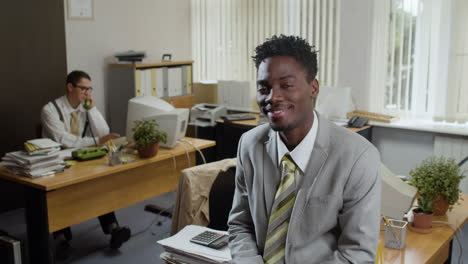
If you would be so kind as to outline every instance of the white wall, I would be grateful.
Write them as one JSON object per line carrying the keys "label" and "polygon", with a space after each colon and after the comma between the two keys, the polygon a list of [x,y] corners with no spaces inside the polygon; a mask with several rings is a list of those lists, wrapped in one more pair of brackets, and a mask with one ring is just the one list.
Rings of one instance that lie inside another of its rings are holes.
{"label": "white wall", "polygon": [[340,39],[339,59],[338,80],[338,87],[352,87],[352,96],[355,104],[361,109],[368,109],[369,103],[369,76],[371,60],[372,28],[372,24],[373,0],[354,0],[352,1],[342,1],[341,4],[340,28],[341,32]]}
{"label": "white wall", "polygon": [[191,60],[190,0],[169,1],[165,0],[137,0],[133,1],[123,0],[94,0],[94,21],[69,20],[65,17],[66,35],[67,61],[68,72],[77,69],[86,71],[91,75],[92,85],[95,89],[94,96],[97,106],[105,116],[106,110],[106,92],[112,92],[112,87],[106,87],[106,77],[107,65],[113,58],[113,53],[130,50],[146,51],[147,60],[160,61],[163,53],[172,53],[172,60]]}
{"label": "white wall", "polygon": [[[440,154],[440,145],[439,150],[435,150],[435,136],[454,139],[456,143],[461,139],[464,143],[468,138],[466,137],[435,133],[393,128],[374,126],[372,132],[372,143],[376,146],[380,153],[382,162],[393,172],[399,175],[404,175],[409,176],[409,171],[415,168],[426,158],[433,155],[442,155],[454,158],[457,163],[463,159],[456,153],[461,153],[462,147],[445,147],[445,151]],[[468,193],[468,178],[464,178],[459,185],[463,193]],[[468,165],[466,162],[461,168],[467,177]]]}
{"label": "white wall", "polygon": [[421,163],[421,161],[430,156],[433,155],[434,145],[434,133],[415,131],[403,129],[380,127],[373,126],[372,131],[372,142],[378,149],[381,155],[382,162],[393,172],[399,175],[404,175],[408,176],[409,171]]}

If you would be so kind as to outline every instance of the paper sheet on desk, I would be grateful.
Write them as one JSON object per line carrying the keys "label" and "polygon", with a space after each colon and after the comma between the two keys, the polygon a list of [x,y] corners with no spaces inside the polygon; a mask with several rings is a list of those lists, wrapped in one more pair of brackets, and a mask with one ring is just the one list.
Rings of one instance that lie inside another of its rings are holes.
{"label": "paper sheet on desk", "polygon": [[59,156],[58,152],[56,152],[50,155],[36,155],[34,156],[28,155],[26,151],[16,151],[12,152],[9,152],[4,156],[12,159],[22,164],[35,164],[46,160],[50,160],[58,158]]}
{"label": "paper sheet on desk", "polygon": [[160,258],[164,260],[169,263],[178,264],[210,264],[229,263],[227,262],[219,262],[212,260],[204,258],[205,259],[199,259],[191,256],[187,256],[171,252],[162,252],[160,256]]}
{"label": "paper sheet on desk", "polygon": [[37,148],[42,149],[52,148],[56,148],[61,146],[62,145],[48,138],[37,138],[39,139],[28,140],[27,142],[32,144],[36,146]]}
{"label": "paper sheet on desk", "polygon": [[68,157],[72,157],[72,152],[78,149],[79,148],[67,148],[69,149],[64,149],[58,152],[60,158],[64,159],[64,158]]}
{"label": "paper sheet on desk", "polygon": [[210,248],[190,242],[189,240],[193,237],[203,232],[208,230],[210,231],[219,232],[227,234],[226,232],[210,229],[206,227],[192,225],[188,225],[181,230],[176,234],[171,237],[156,242],[163,246],[174,249],[177,251],[200,256],[214,260],[220,263],[228,263],[231,261],[231,257],[229,249],[227,246],[223,248],[218,250]]}

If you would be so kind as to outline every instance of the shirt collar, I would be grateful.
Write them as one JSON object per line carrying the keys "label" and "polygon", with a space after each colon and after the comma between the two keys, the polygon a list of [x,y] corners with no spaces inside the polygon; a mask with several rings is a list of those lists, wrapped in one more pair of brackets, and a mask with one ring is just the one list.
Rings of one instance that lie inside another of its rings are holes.
{"label": "shirt collar", "polygon": [[318,119],[317,115],[314,110],[313,114],[314,116],[314,120],[311,128],[307,134],[301,142],[290,152],[285,145],[280,136],[278,131],[276,132],[277,142],[278,162],[278,166],[280,166],[281,160],[284,155],[289,154],[300,170],[304,173],[308,165],[313,148],[317,134],[318,130]]}
{"label": "shirt collar", "polygon": [[81,103],[77,108],[73,108],[70,104],[66,95],[65,95],[61,97],[61,99],[63,104],[63,108],[64,114],[68,115],[69,114],[76,111],[84,112],[85,110]]}

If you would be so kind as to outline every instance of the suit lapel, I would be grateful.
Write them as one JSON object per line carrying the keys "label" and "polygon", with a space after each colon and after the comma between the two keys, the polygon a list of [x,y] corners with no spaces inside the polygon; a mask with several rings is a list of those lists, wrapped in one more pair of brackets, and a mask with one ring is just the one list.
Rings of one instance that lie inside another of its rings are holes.
{"label": "suit lapel", "polygon": [[265,144],[264,152],[265,151],[267,155],[264,155],[263,163],[263,175],[264,195],[266,211],[268,217],[270,214],[272,205],[273,205],[275,193],[280,180],[280,175],[277,164],[277,138],[275,132],[270,129],[268,134],[268,138]]}
{"label": "suit lapel", "polygon": [[307,202],[308,197],[313,191],[314,183],[319,176],[320,172],[328,157],[329,135],[330,128],[328,121],[324,119],[317,113],[319,124],[317,135],[312,153],[307,167],[305,172],[302,183],[297,192],[296,199],[291,218],[295,221],[300,218],[301,215]]}

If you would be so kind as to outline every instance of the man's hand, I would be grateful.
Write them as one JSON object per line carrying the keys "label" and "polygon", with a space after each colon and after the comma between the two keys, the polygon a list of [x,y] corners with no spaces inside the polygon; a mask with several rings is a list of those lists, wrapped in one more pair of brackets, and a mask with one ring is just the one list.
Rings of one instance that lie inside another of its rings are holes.
{"label": "man's hand", "polygon": [[[87,91],[85,99],[83,103],[83,105],[86,109],[90,110],[91,109],[95,106],[94,101],[92,97],[92,93],[88,92]],[[89,100],[89,104],[88,102]]]}
{"label": "man's hand", "polygon": [[112,139],[115,139],[120,137],[120,135],[115,133],[111,133],[109,134],[108,134],[104,136],[99,138],[99,145],[103,145],[104,144],[108,141]]}

